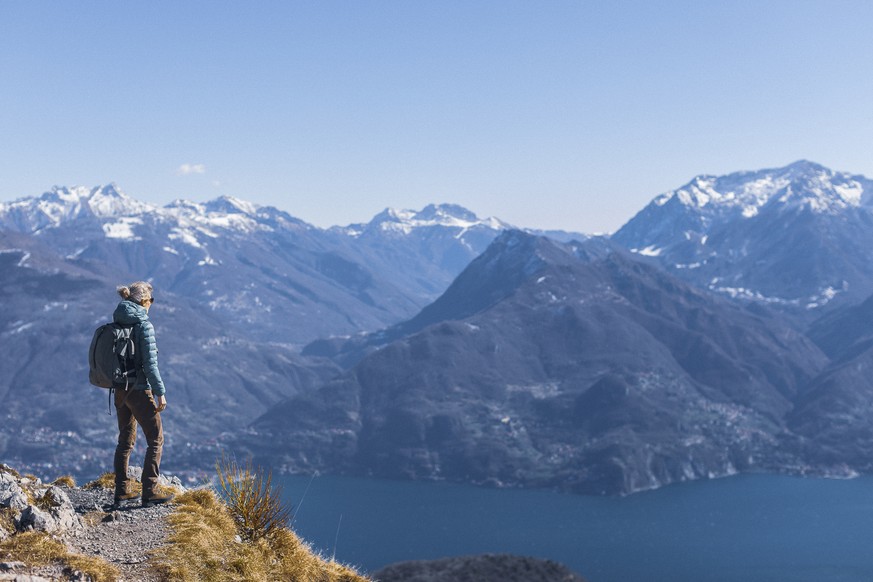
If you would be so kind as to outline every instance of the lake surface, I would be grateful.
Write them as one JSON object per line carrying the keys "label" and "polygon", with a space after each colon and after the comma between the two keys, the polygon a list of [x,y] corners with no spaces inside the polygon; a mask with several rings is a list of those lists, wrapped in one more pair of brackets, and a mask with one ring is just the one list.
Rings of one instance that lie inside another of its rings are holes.
{"label": "lake surface", "polygon": [[281,477],[286,500],[296,508],[294,529],[323,553],[368,572],[393,562],[483,553],[511,553],[552,559],[565,564],[592,582],[762,581],[873,581],[873,476],[843,481],[767,475],[749,475],[711,481],[676,485],[623,498],[587,497],[544,491],[500,490],[436,483],[404,482],[324,476],[314,477]]}

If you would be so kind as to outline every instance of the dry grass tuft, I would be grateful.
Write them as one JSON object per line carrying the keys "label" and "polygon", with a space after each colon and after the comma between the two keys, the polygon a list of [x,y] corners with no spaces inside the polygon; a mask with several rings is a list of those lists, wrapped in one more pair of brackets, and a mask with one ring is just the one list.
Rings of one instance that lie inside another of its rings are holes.
{"label": "dry grass tuft", "polygon": [[64,475],[57,478],[51,485],[62,486],[68,488],[75,488],[76,484],[75,480],[72,476],[68,475]]}
{"label": "dry grass tuft", "polygon": [[79,570],[92,578],[95,582],[114,581],[118,580],[120,573],[114,566],[101,559],[69,552],[64,544],[43,532],[25,532],[13,536],[0,543],[0,561],[20,561],[30,566],[43,566],[58,563],[73,570]]}
{"label": "dry grass tuft", "polygon": [[33,504],[39,508],[47,511],[59,506],[54,500],[47,491],[40,496],[34,499]]}
{"label": "dry grass tuft", "polygon": [[167,544],[153,555],[152,567],[162,579],[183,582],[205,581],[216,582],[278,580],[305,582],[367,582],[367,579],[346,566],[324,560],[291,531],[284,527],[273,528],[269,534],[250,541],[236,541],[241,533],[229,507],[210,489],[200,489],[188,492],[176,498],[176,509],[168,518],[172,531]]}
{"label": "dry grass tuft", "polygon": [[272,472],[265,473],[261,468],[255,469],[250,460],[242,467],[233,460],[223,457],[216,465],[221,495],[228,507],[242,538],[247,541],[254,541],[269,536],[274,532],[286,526],[290,515],[290,510],[285,507],[281,499],[281,488],[272,486]]}
{"label": "dry grass tuft", "polygon": [[89,489],[98,489],[98,488],[114,490],[115,484],[115,476],[113,472],[107,472],[99,476],[96,480],[89,482],[84,485],[84,488]]}
{"label": "dry grass tuft", "polygon": [[5,464],[0,464],[0,472],[10,474],[17,479],[22,478],[19,472]]}
{"label": "dry grass tuft", "polygon": [[15,533],[16,529],[13,521],[18,512],[10,508],[0,507],[0,529],[9,534]]}

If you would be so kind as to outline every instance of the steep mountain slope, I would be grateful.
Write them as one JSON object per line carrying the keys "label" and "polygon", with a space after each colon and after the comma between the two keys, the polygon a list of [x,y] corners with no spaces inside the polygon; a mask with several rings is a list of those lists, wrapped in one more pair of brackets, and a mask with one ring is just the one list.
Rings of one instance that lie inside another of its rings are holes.
{"label": "steep mountain slope", "polygon": [[741,299],[771,305],[809,320],[832,302],[849,303],[861,301],[873,291],[873,181],[863,177],[833,171],[814,163],[802,161],[783,168],[739,173],[721,177],[699,176],[683,187],[657,197],[616,233],[611,239],[638,253],[653,257],[673,273],[700,286]]}
{"label": "steep mountain slope", "polygon": [[[776,317],[754,313],[686,285],[666,273],[618,253],[587,252],[584,244],[563,245],[516,231],[504,233],[460,275],[438,302],[424,310],[410,332],[367,356],[347,372],[317,391],[277,405],[253,425],[251,433],[237,440],[269,463],[291,470],[327,470],[405,478],[429,478],[509,485],[554,486],[585,492],[625,493],[673,482],[774,465],[778,455],[793,456],[777,449],[784,418],[798,389],[827,363],[819,349]],[[272,443],[268,451],[257,443]]]}
{"label": "steep mountain slope", "polygon": [[873,296],[859,305],[845,308],[821,318],[810,327],[809,335],[832,359],[831,363],[800,395],[789,418],[791,428],[799,437],[799,443],[806,451],[806,455],[820,465],[838,467],[843,466],[845,471],[873,472],[873,374]]}

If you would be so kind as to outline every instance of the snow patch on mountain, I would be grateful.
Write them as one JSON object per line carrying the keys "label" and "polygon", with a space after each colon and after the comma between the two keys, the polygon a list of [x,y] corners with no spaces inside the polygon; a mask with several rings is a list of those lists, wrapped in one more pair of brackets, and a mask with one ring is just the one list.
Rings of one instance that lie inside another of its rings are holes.
{"label": "snow patch on mountain", "polygon": [[0,249],[0,255],[5,254],[17,254],[21,256],[15,266],[23,268],[27,266],[27,261],[30,259],[31,255],[30,253],[21,249],[11,248],[13,249]]}
{"label": "snow patch on mountain", "polygon": [[136,225],[142,225],[143,221],[139,218],[135,217],[121,217],[117,222],[111,223],[104,223],[102,226],[105,236],[108,238],[120,239],[134,241],[142,240],[142,238],[136,235],[133,227]]}
{"label": "snow patch on mountain", "polygon": [[654,245],[650,245],[646,247],[641,249],[634,248],[630,251],[641,255],[655,257],[660,255],[663,249],[659,248]]}
{"label": "snow patch on mountain", "polygon": [[436,227],[445,227],[458,230],[454,236],[459,239],[470,229],[477,228],[483,228],[499,231],[512,227],[493,217],[481,219],[472,212],[458,205],[450,204],[430,204],[420,211],[401,209],[388,208],[375,216],[368,224],[353,224],[337,229],[353,239],[369,232],[396,233],[402,235],[408,235],[418,230]]}
{"label": "snow patch on mountain", "polygon": [[837,172],[811,162],[799,161],[784,168],[763,170],[755,172],[740,172],[720,177],[705,175],[698,176],[681,188],[657,196],[652,202],[652,206],[663,207],[673,199],[684,206],[696,209],[704,216],[736,212],[744,218],[756,217],[764,206],[775,201],[780,204],[805,207],[817,213],[836,211],[869,203],[873,195],[873,183],[861,177],[842,172]]}

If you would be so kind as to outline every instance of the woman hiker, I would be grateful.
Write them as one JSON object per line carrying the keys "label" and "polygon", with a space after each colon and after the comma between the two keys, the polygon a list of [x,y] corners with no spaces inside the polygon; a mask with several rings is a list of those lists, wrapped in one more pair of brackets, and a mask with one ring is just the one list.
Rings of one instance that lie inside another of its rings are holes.
{"label": "woman hiker", "polygon": [[131,483],[127,476],[129,458],[135,443],[137,424],[141,426],[147,442],[147,448],[141,477],[142,487],[141,505],[147,507],[171,501],[173,496],[161,496],[157,494],[157,488],[163,442],[163,433],[160,413],[166,408],[165,388],[158,368],[156,339],[153,326],[148,317],[148,311],[155,301],[152,284],[140,281],[116,289],[122,298],[113,315],[114,322],[126,326],[133,326],[132,334],[135,342],[134,359],[136,366],[136,380],[131,386],[116,386],[115,399],[119,431],[118,443],[114,458],[115,490],[113,507],[117,508],[123,500],[136,499],[137,495],[131,491]]}

